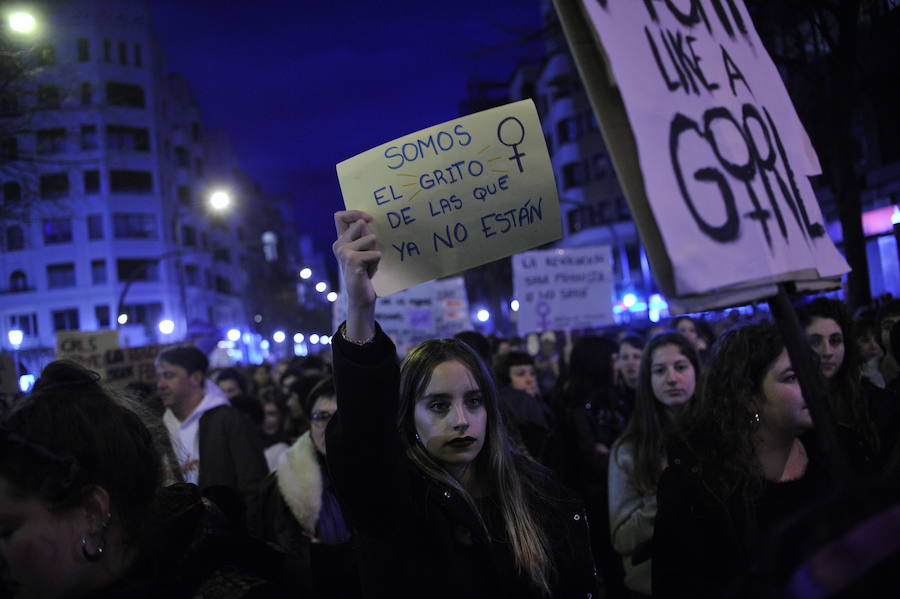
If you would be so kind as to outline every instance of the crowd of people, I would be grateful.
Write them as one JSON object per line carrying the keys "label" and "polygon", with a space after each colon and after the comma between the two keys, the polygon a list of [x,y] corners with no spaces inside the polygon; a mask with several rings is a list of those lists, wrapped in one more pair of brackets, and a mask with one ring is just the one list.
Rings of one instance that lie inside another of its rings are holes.
{"label": "crowd of people", "polygon": [[[887,299],[875,309],[852,314],[843,302],[828,297],[800,298],[795,309],[814,356],[824,397],[805,396],[781,332],[765,310],[718,319],[682,316],[663,323],[541,336],[530,345],[519,338],[486,337],[473,331],[424,342],[400,360],[392,340],[375,321],[376,298],[371,280],[381,256],[367,214],[350,210],[335,215],[338,236],[334,246],[348,297],[347,321],[334,334],[331,354],[214,370],[195,346],[174,346],[158,355],[156,385],[110,389],[96,374],[72,362],[56,361],[45,368],[30,394],[16,401],[0,425],[0,597],[289,597],[852,597],[898,581],[894,564],[900,552],[900,299]],[[819,401],[835,435],[822,434],[808,402]],[[835,454],[847,461],[850,478],[832,464]]]}

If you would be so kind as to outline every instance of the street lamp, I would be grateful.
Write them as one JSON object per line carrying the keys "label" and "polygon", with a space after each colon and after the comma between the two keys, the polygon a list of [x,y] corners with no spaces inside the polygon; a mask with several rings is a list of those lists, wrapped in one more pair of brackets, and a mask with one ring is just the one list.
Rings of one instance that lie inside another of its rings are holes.
{"label": "street lamp", "polygon": [[338,297],[337,293],[333,291],[332,291],[327,294],[326,298],[329,302],[333,302],[332,303],[336,301]]}
{"label": "street lamp", "polygon": [[293,337],[293,339],[294,343],[298,344],[302,343],[304,339],[304,335],[303,334],[298,332]]}
{"label": "street lamp", "polygon": [[510,302],[510,308],[513,312],[517,312],[520,308],[520,304],[518,300],[514,299]]}
{"label": "street lamp", "polygon": [[273,332],[273,340],[277,343],[281,343],[285,341],[286,336],[284,332],[280,330]]}
{"label": "street lamp", "polygon": [[22,343],[24,339],[24,334],[22,330],[17,329],[13,329],[8,332],[8,339],[13,348],[17,350]]}
{"label": "street lamp", "polygon": [[9,27],[13,32],[21,34],[29,34],[35,32],[37,25],[37,21],[31,14],[23,12],[16,12],[10,14],[7,19]]}
{"label": "street lamp", "polygon": [[158,326],[160,332],[165,335],[168,335],[174,332],[175,327],[175,323],[170,319],[165,319],[160,322]]}
{"label": "street lamp", "polygon": [[312,271],[309,267],[304,267],[299,273],[300,278],[305,280],[309,279],[312,275]]}
{"label": "street lamp", "polygon": [[231,328],[233,329],[228,330],[226,335],[228,340],[232,342],[238,342],[241,338],[241,331],[235,328]]}
{"label": "street lamp", "polygon": [[490,313],[487,309],[482,309],[477,312],[476,318],[481,322],[487,322],[490,318]]}
{"label": "street lamp", "polygon": [[209,195],[209,204],[212,209],[218,212],[222,212],[227,210],[231,207],[232,199],[229,193],[223,190],[216,190]]}
{"label": "street lamp", "polygon": [[324,292],[327,288],[327,284],[323,281],[319,281],[315,286],[316,291],[322,293],[320,292]]}

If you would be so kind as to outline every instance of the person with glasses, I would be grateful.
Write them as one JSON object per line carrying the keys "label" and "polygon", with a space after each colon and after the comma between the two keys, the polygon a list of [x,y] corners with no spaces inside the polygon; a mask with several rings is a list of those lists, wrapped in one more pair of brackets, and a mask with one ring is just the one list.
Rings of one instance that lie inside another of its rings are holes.
{"label": "person with glasses", "polygon": [[325,431],[337,408],[333,382],[329,376],[316,384],[305,399],[304,412],[310,415],[309,429],[283,453],[273,472],[263,483],[263,520],[261,528],[263,538],[279,547],[291,556],[291,570],[296,571],[297,590],[307,591],[303,596],[327,597],[359,597],[360,593],[351,536],[335,492],[326,461]]}

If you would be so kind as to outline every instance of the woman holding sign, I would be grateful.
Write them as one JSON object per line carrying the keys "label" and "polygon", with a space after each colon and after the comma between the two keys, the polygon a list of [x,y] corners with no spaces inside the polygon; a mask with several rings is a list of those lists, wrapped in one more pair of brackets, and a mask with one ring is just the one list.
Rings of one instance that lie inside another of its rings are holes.
{"label": "woman holding sign", "polygon": [[554,482],[546,470],[515,452],[501,421],[496,392],[488,370],[474,351],[459,340],[430,340],[413,349],[398,367],[394,345],[374,321],[376,295],[371,281],[382,255],[368,225],[372,217],[356,210],[335,214],[338,237],[332,248],[340,263],[348,302],[347,322],[333,336],[334,374],[338,408],[326,431],[328,463],[351,526],[357,531],[362,584],[365,596],[494,597],[588,597],[597,590],[582,504]]}

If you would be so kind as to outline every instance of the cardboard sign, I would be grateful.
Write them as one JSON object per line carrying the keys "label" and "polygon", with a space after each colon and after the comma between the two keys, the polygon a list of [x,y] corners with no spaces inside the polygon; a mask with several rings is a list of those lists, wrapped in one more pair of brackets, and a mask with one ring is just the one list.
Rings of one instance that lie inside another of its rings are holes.
{"label": "cardboard sign", "polygon": [[[468,302],[463,277],[457,276],[420,284],[377,301],[375,318],[386,334],[392,338],[400,354],[404,355],[415,346],[428,339],[451,337],[455,334],[471,328]],[[334,305],[333,313],[334,331],[346,319],[346,295],[341,293]]]}
{"label": "cardboard sign", "polygon": [[336,165],[346,208],[365,211],[374,217],[373,229],[379,240],[383,257],[372,282],[379,297],[437,278],[444,277],[561,238],[561,222],[555,181],[538,116],[531,99],[495,108],[425,129],[377,147]]}
{"label": "cardboard sign", "polygon": [[741,1],[664,3],[623,0],[555,0],[558,13],[605,137],[659,285],[671,303],[679,298],[697,310],[773,295],[775,282],[830,279],[850,270],[830,238],[807,176],[820,172],[817,158],[775,67],[762,44]]}
{"label": "cardboard sign", "polygon": [[614,324],[613,307],[613,274],[611,260],[611,249],[607,246],[527,252],[512,257],[515,296],[520,305],[517,315],[517,328],[521,336],[536,332],[598,327]]}
{"label": "cardboard sign", "polygon": [[152,383],[156,382],[156,371],[155,362],[158,355],[161,351],[170,346],[163,344],[151,344],[143,346],[116,349],[108,351],[105,356],[106,375],[105,379],[108,383],[121,386],[134,381]]}
{"label": "cardboard sign", "polygon": [[77,362],[87,368],[99,373],[101,377],[106,378],[106,352],[119,348],[119,332],[115,329],[107,330],[85,331],[57,331],[56,336],[56,359],[67,359]]}

